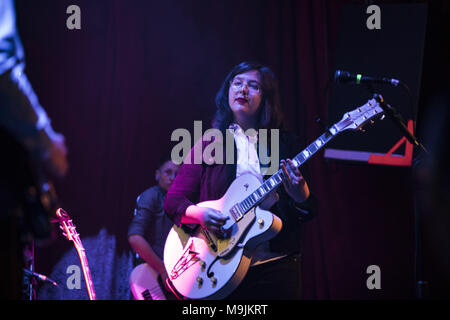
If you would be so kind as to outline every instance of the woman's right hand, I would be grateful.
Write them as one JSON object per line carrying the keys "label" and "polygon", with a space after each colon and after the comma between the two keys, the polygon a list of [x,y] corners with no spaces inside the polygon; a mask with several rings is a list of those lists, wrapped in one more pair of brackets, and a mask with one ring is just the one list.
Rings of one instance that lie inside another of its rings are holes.
{"label": "woman's right hand", "polygon": [[186,212],[182,220],[183,223],[195,223],[199,224],[203,227],[214,233],[217,237],[225,237],[225,233],[222,227],[230,217],[225,215],[219,211],[212,208],[204,207],[199,207],[194,205],[190,205],[186,210]]}

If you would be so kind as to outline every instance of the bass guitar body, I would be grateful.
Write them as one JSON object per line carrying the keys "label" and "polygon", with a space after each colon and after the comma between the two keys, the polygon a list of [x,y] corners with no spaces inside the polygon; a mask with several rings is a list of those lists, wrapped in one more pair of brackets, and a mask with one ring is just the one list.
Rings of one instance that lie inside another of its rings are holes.
{"label": "bass guitar body", "polygon": [[166,300],[164,293],[158,281],[158,273],[146,263],[144,263],[139,265],[134,268],[130,275],[129,282],[132,293],[135,300]]}

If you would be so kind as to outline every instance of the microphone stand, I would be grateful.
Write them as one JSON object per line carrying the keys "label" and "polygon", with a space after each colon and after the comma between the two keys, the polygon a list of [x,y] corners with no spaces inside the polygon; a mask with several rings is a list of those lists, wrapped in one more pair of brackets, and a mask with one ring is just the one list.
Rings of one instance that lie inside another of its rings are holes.
{"label": "microphone stand", "polygon": [[[422,236],[422,216],[418,206],[417,193],[417,186],[413,189],[414,221],[414,234],[415,238],[414,259],[414,272],[416,295],[417,300],[427,298],[428,294],[428,282],[423,280],[423,259]],[[377,101],[387,117],[399,128],[402,133],[411,144],[422,151],[424,155],[429,155],[428,151],[416,137],[409,131],[400,114],[397,110],[385,102],[382,96],[376,93],[371,85],[368,84],[369,91],[373,94],[373,98]]]}
{"label": "microphone stand", "polygon": [[393,122],[400,130],[409,142],[415,147],[420,148],[426,155],[428,152],[426,149],[418,140],[408,129],[403,120],[401,116],[397,111],[397,110],[392,107],[388,104],[385,103],[383,97],[377,93],[373,93],[375,99],[383,110],[386,116],[392,120]]}
{"label": "microphone stand", "polygon": [[23,269],[24,282],[26,278],[28,281],[27,291],[27,295],[26,295],[28,300],[35,300],[36,298],[36,294],[35,287],[37,283],[36,279],[35,278],[31,276],[34,272],[35,265],[34,262],[34,240],[31,240],[31,242],[25,246],[24,251],[24,255],[26,260],[26,264],[24,270]]}
{"label": "microphone stand", "polygon": [[24,294],[23,298],[29,300],[37,300],[36,293],[36,287],[39,281],[48,282],[55,286],[58,286],[56,282],[44,275],[35,272],[35,268],[34,249],[35,247],[34,240],[30,240],[32,241],[24,247],[24,254],[26,262],[24,267],[22,271],[23,273],[23,281],[28,284],[25,292],[24,290]]}

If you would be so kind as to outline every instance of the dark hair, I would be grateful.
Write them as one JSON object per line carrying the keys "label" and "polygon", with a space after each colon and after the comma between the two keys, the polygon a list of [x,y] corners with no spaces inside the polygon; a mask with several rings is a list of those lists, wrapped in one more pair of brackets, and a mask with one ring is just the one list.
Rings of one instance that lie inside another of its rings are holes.
{"label": "dark hair", "polygon": [[256,62],[243,62],[234,67],[226,77],[216,96],[216,103],[217,109],[212,122],[212,127],[225,131],[233,121],[233,114],[228,101],[228,97],[230,84],[236,75],[249,71],[255,70],[260,73],[262,89],[262,95],[261,106],[259,112],[258,128],[254,129],[265,128],[280,128],[283,124],[283,117],[280,104],[278,84],[274,74],[269,68]]}
{"label": "dark hair", "polygon": [[157,170],[161,169],[162,166],[168,161],[172,161],[171,156],[171,150],[168,150],[163,152],[158,160],[157,165]]}

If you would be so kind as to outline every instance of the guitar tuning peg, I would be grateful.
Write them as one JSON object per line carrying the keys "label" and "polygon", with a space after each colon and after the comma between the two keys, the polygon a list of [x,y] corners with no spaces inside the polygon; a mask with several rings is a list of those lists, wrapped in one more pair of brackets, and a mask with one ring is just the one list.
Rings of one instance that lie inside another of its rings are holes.
{"label": "guitar tuning peg", "polygon": [[375,123],[374,120],[370,120],[370,124],[373,125]]}
{"label": "guitar tuning peg", "polygon": [[363,133],[367,132],[366,131],[365,129],[361,128],[358,130]]}
{"label": "guitar tuning peg", "polygon": [[385,115],[383,115],[385,114],[381,115],[380,120],[384,120],[385,119]]}

